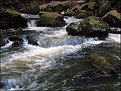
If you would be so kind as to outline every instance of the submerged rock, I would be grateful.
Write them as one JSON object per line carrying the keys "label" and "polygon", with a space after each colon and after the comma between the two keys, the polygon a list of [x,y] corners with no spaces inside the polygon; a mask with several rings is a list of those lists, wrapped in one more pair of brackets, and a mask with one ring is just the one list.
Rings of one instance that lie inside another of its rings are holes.
{"label": "submerged rock", "polygon": [[108,32],[110,28],[108,24],[107,23],[102,21],[99,17],[91,16],[86,18],[85,18],[80,21],[80,24],[73,23],[69,25],[66,29],[66,32],[67,30],[68,34],[73,35],[82,35],[95,37],[95,36],[99,37],[108,36]]}
{"label": "submerged rock", "polygon": [[96,54],[92,54],[88,56],[89,63],[90,63],[95,67],[97,68],[102,72],[107,75],[108,74],[117,73],[114,66],[104,57]]}
{"label": "submerged rock", "polygon": [[63,20],[63,16],[57,13],[49,12],[41,12],[40,15],[40,19],[37,23],[37,26],[41,26],[52,27],[61,27],[65,25],[65,21]]}
{"label": "submerged rock", "polygon": [[120,13],[115,10],[113,10],[109,12],[104,16],[103,15],[102,20],[106,22],[112,27],[121,27],[121,13]]}

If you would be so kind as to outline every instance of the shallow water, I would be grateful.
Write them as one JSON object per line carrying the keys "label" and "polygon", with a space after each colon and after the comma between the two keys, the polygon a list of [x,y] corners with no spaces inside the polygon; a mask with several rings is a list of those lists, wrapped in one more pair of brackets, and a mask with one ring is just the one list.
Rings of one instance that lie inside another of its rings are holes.
{"label": "shallow water", "polygon": [[[99,40],[97,37],[93,38],[86,38],[83,36],[71,36],[66,33],[66,28],[69,23],[78,21],[80,20],[73,18],[75,17],[69,17],[65,18],[67,25],[63,27],[54,28],[44,27],[36,27],[35,21],[33,22],[29,21],[28,25],[29,26],[23,30],[30,31],[34,31],[32,35],[36,38],[39,45],[37,46],[29,44],[28,43],[27,39],[25,39],[25,36],[30,34],[23,34],[22,36],[24,39],[24,44],[21,46],[14,48],[11,46],[12,42],[11,42],[3,47],[2,47],[0,51],[1,55],[1,81],[7,83],[8,88],[18,90],[16,89],[24,90],[22,89],[37,90],[42,91],[46,90],[50,91],[69,91],[78,90],[76,91],[89,90],[102,91],[106,90],[115,91],[119,91],[121,83],[120,82],[120,75],[118,76],[106,76],[100,75],[100,73],[93,66],[89,64],[85,61],[87,56],[91,53],[94,53],[103,54],[108,51],[108,48],[112,50],[112,52],[108,52],[106,56],[109,58],[111,57],[116,60],[121,60],[119,48],[116,47],[113,51],[112,48],[114,47],[106,47],[102,45],[103,46],[99,48],[97,47],[96,46],[102,43],[106,43],[108,41],[103,40]],[[120,41],[114,38],[118,37],[112,34],[111,35],[111,39],[117,40],[118,43]],[[33,17],[35,16],[31,16],[29,18]],[[108,54],[108,53],[112,53],[113,54]],[[113,57],[111,56],[109,55],[113,55]]]}

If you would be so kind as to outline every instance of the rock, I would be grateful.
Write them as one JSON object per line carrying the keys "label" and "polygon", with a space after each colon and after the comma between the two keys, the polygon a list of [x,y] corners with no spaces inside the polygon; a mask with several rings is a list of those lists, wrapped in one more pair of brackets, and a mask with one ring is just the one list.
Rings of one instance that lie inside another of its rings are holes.
{"label": "rock", "polygon": [[21,13],[34,14],[38,14],[40,11],[39,2],[41,2],[37,0],[33,1],[35,0],[29,2],[28,0],[28,3],[24,4],[23,2],[23,4],[19,4],[19,8],[18,11],[23,12]]}
{"label": "rock", "polygon": [[22,42],[24,42],[22,38],[15,36],[11,36],[7,38],[11,41],[15,41],[13,42],[17,41],[22,44],[24,43]]}
{"label": "rock", "polygon": [[76,12],[72,10],[68,9],[67,10],[64,14],[66,16],[75,16],[76,14]]}
{"label": "rock", "polygon": [[8,39],[6,38],[2,39],[0,39],[0,47],[4,46],[8,43],[9,43]]}
{"label": "rock", "polygon": [[19,47],[21,45],[20,41],[13,41],[15,42],[11,45],[14,47]]}
{"label": "rock", "polygon": [[74,35],[79,35],[80,31],[78,29],[80,22],[74,22],[70,24],[66,29],[66,31],[69,33],[67,34]]}
{"label": "rock", "polygon": [[106,22],[112,27],[120,27],[121,29],[121,13],[120,13],[115,10],[113,10],[109,12],[104,16],[103,15],[102,20]]}
{"label": "rock", "polygon": [[75,16],[78,18],[85,18],[89,16],[89,13],[84,10],[80,10],[78,14]]}
{"label": "rock", "polygon": [[15,28],[23,27],[27,27],[27,20],[26,19],[22,17],[20,13],[13,10],[7,9],[5,10],[0,12],[0,18],[1,16],[0,25],[1,30],[2,29]]}
{"label": "rock", "polygon": [[109,29],[110,29],[109,25],[105,22],[102,21],[99,17],[91,16],[86,18],[85,18],[80,21],[80,22],[79,28],[80,34],[90,36],[98,36],[96,37],[108,36]]}
{"label": "rock", "polygon": [[26,36],[27,41],[28,39],[28,44],[37,45],[38,45],[36,38],[35,38],[31,36]]}
{"label": "rock", "polygon": [[57,13],[49,12],[41,12],[40,15],[40,19],[41,20],[37,21],[37,26],[41,26],[52,27],[61,27],[65,25],[65,21],[63,20],[63,16]]}
{"label": "rock", "polygon": [[63,11],[67,11],[68,8],[69,10],[76,6],[78,4],[80,4],[84,2],[72,1],[68,1],[64,0],[66,1],[53,1],[49,3],[40,5],[40,10],[42,11],[55,12],[61,13]]}
{"label": "rock", "polygon": [[109,29],[110,29],[109,25],[105,22],[102,21],[99,17],[91,16],[86,18],[85,18],[81,20],[79,25],[74,23],[73,25],[73,23],[69,25],[66,29],[67,32],[71,35],[84,35],[88,37],[91,37],[89,36],[94,37],[103,37],[108,36]]}
{"label": "rock", "polygon": [[114,66],[104,57],[96,54],[92,54],[88,56],[88,62],[92,64],[93,66],[97,68],[106,75],[114,73],[117,73]]}

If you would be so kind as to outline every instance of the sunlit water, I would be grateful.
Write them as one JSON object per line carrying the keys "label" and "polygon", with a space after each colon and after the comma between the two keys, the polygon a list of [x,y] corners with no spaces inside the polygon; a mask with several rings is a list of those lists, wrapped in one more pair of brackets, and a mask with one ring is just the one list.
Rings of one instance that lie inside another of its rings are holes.
{"label": "sunlit water", "polygon": [[[66,26],[62,27],[55,28],[43,27],[36,27],[36,20],[29,20],[28,23],[28,27],[23,30],[34,31],[36,32],[32,34],[36,38],[39,45],[37,46],[29,44],[28,43],[27,39],[24,37],[29,34],[27,34],[21,35],[24,39],[24,44],[21,46],[16,48],[12,48],[12,44],[11,40],[6,46],[1,47],[1,81],[6,83],[7,84],[7,88],[11,89],[20,90],[26,89],[33,90],[37,90],[42,91],[46,90],[51,91],[71,91],[78,90],[76,91],[89,90],[102,91],[106,90],[111,89],[118,91],[120,86],[119,77],[107,77],[99,76],[101,77],[96,77],[92,80],[90,80],[88,76],[85,79],[82,75],[81,77],[82,72],[84,74],[90,70],[91,70],[95,69],[84,61],[86,56],[88,53],[87,51],[83,51],[83,49],[88,48],[90,48],[102,43],[103,43],[107,42],[103,40],[99,40],[98,38],[86,38],[83,36],[71,36],[67,34],[66,29],[67,25],[72,22],[76,22],[81,21],[78,19],[73,18],[75,17],[68,17],[63,20],[65,20],[67,24]],[[110,34],[109,37],[110,38],[117,42],[121,42],[120,41],[117,36],[121,37],[119,36],[121,35],[116,35]],[[33,18],[39,17],[37,16],[29,16],[25,15],[25,17]]]}

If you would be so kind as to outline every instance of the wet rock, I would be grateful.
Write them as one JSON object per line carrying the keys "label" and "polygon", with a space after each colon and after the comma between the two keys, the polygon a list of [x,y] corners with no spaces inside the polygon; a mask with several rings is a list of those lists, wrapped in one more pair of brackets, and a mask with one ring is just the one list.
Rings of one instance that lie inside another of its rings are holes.
{"label": "wet rock", "polygon": [[63,20],[63,16],[57,13],[49,12],[40,12],[40,19],[41,20],[37,21],[37,26],[41,26],[52,27],[61,27],[65,25],[65,21]]}
{"label": "wet rock", "polygon": [[108,23],[110,26],[115,27],[121,27],[121,13],[120,13],[115,10],[113,10],[109,12],[104,16],[103,15],[102,20]]}
{"label": "wet rock", "polygon": [[105,22],[102,21],[99,17],[91,16],[86,18],[85,18],[81,20],[79,25],[74,23],[70,24],[66,29],[67,32],[71,35],[84,35],[90,37],[91,36],[92,37],[96,37],[94,36],[99,37],[108,36],[108,32],[110,28],[109,29],[109,25]]}
{"label": "wet rock", "polygon": [[7,38],[10,39],[8,40],[15,42],[17,41],[21,44],[23,44],[23,39],[17,36],[11,36]]}
{"label": "wet rock", "polygon": [[1,10],[0,13],[0,18],[1,16],[0,23],[0,28],[2,29],[15,28],[23,27],[27,27],[27,20],[26,19],[22,17],[20,13],[16,11],[8,9],[3,9],[5,10]]}
{"label": "wet rock", "polygon": [[71,23],[66,29],[66,32],[67,30],[68,34],[73,35],[78,35],[80,32],[78,28],[78,27],[80,23],[81,22],[73,22],[75,23]]}
{"label": "wet rock", "polygon": [[79,27],[80,34],[90,36],[98,36],[96,37],[100,36],[98,37],[103,36],[107,36],[108,34],[109,29],[110,29],[109,25],[105,22],[102,21],[99,17],[91,16],[86,18],[85,17],[82,21],[81,19]]}
{"label": "wet rock", "polygon": [[13,47],[17,47],[21,45],[22,44],[18,41],[15,41],[12,45]]}
{"label": "wet rock", "polygon": [[92,65],[98,69],[106,75],[108,74],[117,73],[114,66],[104,57],[96,54],[92,54],[88,56],[88,62],[92,64]]}
{"label": "wet rock", "polygon": [[0,39],[0,47],[4,46],[8,43],[9,43],[8,39],[6,38],[2,39]]}
{"label": "wet rock", "polygon": [[36,45],[38,45],[36,38],[35,38],[31,36],[26,36],[26,40],[27,39],[29,44]]}

